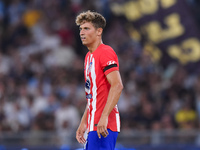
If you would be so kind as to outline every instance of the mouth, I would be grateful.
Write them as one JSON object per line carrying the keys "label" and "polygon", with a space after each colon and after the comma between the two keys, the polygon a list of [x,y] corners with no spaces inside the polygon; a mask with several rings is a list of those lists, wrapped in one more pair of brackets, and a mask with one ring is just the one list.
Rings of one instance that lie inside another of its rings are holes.
{"label": "mouth", "polygon": [[86,37],[81,37],[82,42],[84,40],[86,40]]}

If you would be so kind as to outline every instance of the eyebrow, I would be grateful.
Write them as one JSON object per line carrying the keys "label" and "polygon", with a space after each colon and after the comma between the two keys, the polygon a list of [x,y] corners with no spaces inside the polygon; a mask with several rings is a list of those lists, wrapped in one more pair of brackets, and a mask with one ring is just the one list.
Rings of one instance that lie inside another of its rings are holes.
{"label": "eyebrow", "polygon": [[89,29],[89,27],[79,27],[79,30],[84,29]]}

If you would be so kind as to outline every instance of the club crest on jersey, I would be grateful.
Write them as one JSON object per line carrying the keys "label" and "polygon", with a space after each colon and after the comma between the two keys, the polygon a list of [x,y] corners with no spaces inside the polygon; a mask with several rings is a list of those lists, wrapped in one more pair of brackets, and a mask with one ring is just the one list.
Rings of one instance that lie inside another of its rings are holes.
{"label": "club crest on jersey", "polygon": [[111,60],[112,61],[108,61],[107,64],[108,66],[113,64],[117,64],[115,61]]}
{"label": "club crest on jersey", "polygon": [[90,62],[87,72],[88,75],[91,71],[92,62]]}

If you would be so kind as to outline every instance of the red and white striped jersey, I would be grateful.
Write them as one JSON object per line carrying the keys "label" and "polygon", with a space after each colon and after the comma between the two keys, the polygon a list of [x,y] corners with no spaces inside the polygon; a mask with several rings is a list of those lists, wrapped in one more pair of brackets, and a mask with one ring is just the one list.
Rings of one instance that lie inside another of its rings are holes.
{"label": "red and white striped jersey", "polygon": [[[110,85],[106,79],[106,75],[115,70],[119,70],[119,65],[117,56],[113,49],[109,46],[102,44],[92,53],[89,52],[86,54],[84,66],[85,86],[85,90],[87,102],[87,109],[88,107],[87,116],[87,126],[88,132],[91,131],[96,131],[97,129],[97,125],[101,116],[103,110],[107,101],[108,94],[110,89]],[[120,130],[120,118],[117,106],[117,104],[114,109],[111,112],[108,119],[108,124],[107,128],[112,129],[110,130],[115,131],[119,132]]]}

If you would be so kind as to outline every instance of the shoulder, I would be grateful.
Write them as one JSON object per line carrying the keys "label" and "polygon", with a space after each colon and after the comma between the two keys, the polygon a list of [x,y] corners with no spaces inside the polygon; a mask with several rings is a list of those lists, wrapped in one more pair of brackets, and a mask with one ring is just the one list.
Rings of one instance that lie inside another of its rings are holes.
{"label": "shoulder", "polygon": [[114,51],[112,47],[108,45],[103,44],[101,48],[101,49],[105,51],[110,51],[108,50],[113,51]]}
{"label": "shoulder", "polygon": [[103,55],[116,54],[112,47],[108,45],[102,45],[101,50],[101,54]]}

